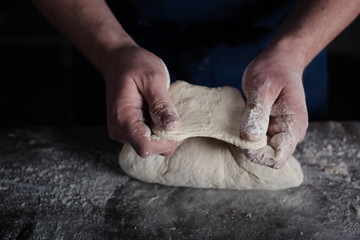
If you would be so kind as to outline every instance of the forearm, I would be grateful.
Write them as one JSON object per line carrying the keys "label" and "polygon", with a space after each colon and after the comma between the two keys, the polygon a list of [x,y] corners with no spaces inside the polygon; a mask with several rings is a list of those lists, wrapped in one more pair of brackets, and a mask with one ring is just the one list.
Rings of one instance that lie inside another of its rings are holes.
{"label": "forearm", "polygon": [[135,44],[131,38],[124,30],[111,11],[103,0],[63,0],[59,1],[55,0],[33,0],[34,3],[48,20],[68,37],[82,52],[100,71],[106,63],[105,56],[113,50],[125,45]]}
{"label": "forearm", "polygon": [[265,52],[272,52],[275,48],[275,51],[279,49],[284,52],[290,57],[296,60],[301,68],[305,68],[318,53],[323,49],[343,30],[360,14],[360,0],[299,0],[297,4],[276,35],[273,40],[269,45]]}

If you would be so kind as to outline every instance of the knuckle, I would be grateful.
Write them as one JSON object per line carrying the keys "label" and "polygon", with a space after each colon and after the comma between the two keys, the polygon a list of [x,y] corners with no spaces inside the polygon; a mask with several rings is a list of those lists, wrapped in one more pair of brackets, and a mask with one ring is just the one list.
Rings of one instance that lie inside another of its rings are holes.
{"label": "knuckle", "polygon": [[266,73],[259,71],[251,71],[253,72],[248,72],[248,75],[246,79],[245,77],[245,87],[250,90],[257,89],[262,89],[262,88],[266,89],[270,88],[273,84],[272,84],[276,78],[277,77],[272,76],[265,72]]}
{"label": "knuckle", "polygon": [[146,69],[148,70],[144,70],[141,74],[138,75],[140,80],[140,81],[136,83],[140,86],[142,87],[139,87],[145,91],[149,91],[151,93],[152,90],[155,86],[155,88],[160,84],[164,84],[164,87],[166,82],[165,80],[167,79],[165,72],[158,69]]}
{"label": "knuckle", "polygon": [[147,79],[151,81],[157,81],[162,78],[164,77],[164,73],[159,69],[155,69],[157,70],[148,70],[145,74]]}
{"label": "knuckle", "polygon": [[169,105],[162,100],[163,99],[159,99],[154,101],[153,102],[151,105],[151,114],[154,116],[160,116],[169,111]]}
{"label": "knuckle", "polygon": [[127,69],[122,71],[121,73],[121,77],[119,77],[125,81],[129,81],[133,79],[133,78],[136,74],[136,69],[134,68],[127,68]]}
{"label": "knuckle", "polygon": [[115,113],[114,113],[112,117],[113,123],[115,125],[121,129],[125,128],[126,130],[128,123],[127,118],[128,120],[130,116],[127,116],[127,114],[123,112],[117,112]]}

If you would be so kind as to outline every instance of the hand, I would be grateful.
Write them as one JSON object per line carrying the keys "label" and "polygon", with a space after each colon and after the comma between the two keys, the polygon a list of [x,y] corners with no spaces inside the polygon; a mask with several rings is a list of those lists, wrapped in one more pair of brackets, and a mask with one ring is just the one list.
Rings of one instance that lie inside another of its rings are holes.
{"label": "hand", "polygon": [[168,94],[168,90],[170,83],[169,74],[166,67],[160,58],[134,44],[135,45],[125,46],[112,53],[108,60],[108,64],[102,72],[104,76],[106,84],[107,110],[107,121],[109,136],[113,139],[123,143],[128,143],[132,146],[139,156],[146,157],[157,154],[167,155],[171,155],[180,143],[176,142],[162,140],[152,135],[149,127],[150,121],[154,124],[159,126],[165,130],[175,130],[180,124],[180,119],[172,103]]}
{"label": "hand", "polygon": [[303,140],[308,126],[308,118],[302,80],[303,66],[295,62],[285,54],[274,53],[270,54],[264,53],[255,59],[247,68],[243,76],[243,80],[242,84],[247,103],[241,128],[241,135],[245,140],[252,141],[260,141],[266,134],[268,138],[268,145],[261,149],[257,150],[243,150],[250,161],[275,168],[282,168],[293,153],[296,147],[297,143]]}

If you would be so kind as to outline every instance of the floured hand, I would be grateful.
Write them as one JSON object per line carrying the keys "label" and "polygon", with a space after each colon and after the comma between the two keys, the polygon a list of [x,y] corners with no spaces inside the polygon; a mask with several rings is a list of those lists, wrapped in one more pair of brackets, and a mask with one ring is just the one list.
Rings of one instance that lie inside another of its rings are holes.
{"label": "floured hand", "polygon": [[112,55],[106,70],[103,70],[106,84],[107,108],[107,121],[109,136],[113,139],[123,143],[128,143],[132,146],[139,156],[146,157],[159,154],[166,155],[172,154],[180,143],[171,141],[166,141],[151,135],[151,131],[149,125],[149,121],[165,130],[175,130],[180,124],[180,119],[169,97],[168,92],[170,81],[169,75],[166,67],[161,59],[146,50],[136,46],[127,46],[120,49]]}
{"label": "floured hand", "polygon": [[262,54],[251,63],[249,65],[244,73],[242,85],[244,94],[247,100],[247,103],[241,129],[241,137],[250,141],[257,141],[267,135],[268,137],[268,144],[264,148],[257,150],[245,150],[244,152],[250,161],[257,163],[275,168],[282,168],[295,150],[297,143],[301,141],[304,137],[308,126],[308,117],[305,100],[305,96],[302,81],[302,75],[303,69],[300,64],[295,64],[284,56],[280,55]]}

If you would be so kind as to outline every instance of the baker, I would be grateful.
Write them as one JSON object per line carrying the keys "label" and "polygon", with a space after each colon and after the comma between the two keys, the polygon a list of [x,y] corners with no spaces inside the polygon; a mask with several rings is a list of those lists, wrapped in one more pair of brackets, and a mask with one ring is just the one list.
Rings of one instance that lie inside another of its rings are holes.
{"label": "baker", "polygon": [[[323,50],[330,42],[358,16],[360,9],[360,0],[341,1],[337,0],[304,0],[296,2],[285,0],[268,1],[262,0],[201,0],[197,1],[179,0],[139,0],[117,1],[89,0],[33,0],[42,13],[72,41],[104,77],[106,84],[107,114],[107,124],[110,137],[124,143],[129,143],[141,157],[157,154],[169,155],[174,152],[179,143],[148,138],[150,131],[148,124],[149,117],[157,125],[166,130],[176,129],[181,123],[176,110],[172,104],[167,91],[170,80],[183,79],[197,85],[216,86],[228,85],[241,89],[247,101],[243,121],[238,123],[241,127],[240,137],[248,141],[258,141],[268,135],[270,139],[267,146],[259,150],[246,151],[247,157],[252,161],[278,168],[282,167],[293,152],[298,142],[304,138],[308,124],[308,111],[312,119],[326,116],[326,56]],[[285,154],[275,162],[268,161],[280,151]]]}

